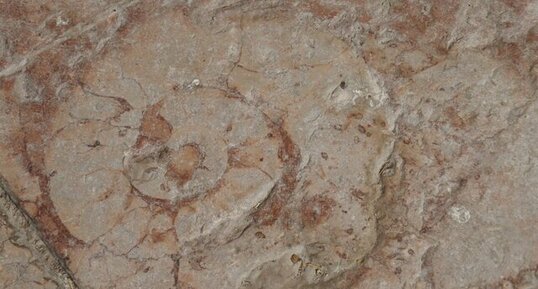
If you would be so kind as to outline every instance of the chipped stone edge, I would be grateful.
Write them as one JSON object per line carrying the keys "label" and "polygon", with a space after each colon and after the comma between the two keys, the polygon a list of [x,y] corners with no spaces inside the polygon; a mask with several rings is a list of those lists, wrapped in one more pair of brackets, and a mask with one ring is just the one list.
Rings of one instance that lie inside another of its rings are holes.
{"label": "chipped stone edge", "polygon": [[76,283],[71,272],[67,268],[64,262],[53,250],[47,243],[34,222],[20,205],[18,200],[10,188],[6,180],[0,174],[0,214],[4,215],[8,223],[16,229],[19,238],[17,242],[31,250],[33,255],[37,257],[39,261],[54,277],[58,285],[65,289],[76,289],[80,288]]}

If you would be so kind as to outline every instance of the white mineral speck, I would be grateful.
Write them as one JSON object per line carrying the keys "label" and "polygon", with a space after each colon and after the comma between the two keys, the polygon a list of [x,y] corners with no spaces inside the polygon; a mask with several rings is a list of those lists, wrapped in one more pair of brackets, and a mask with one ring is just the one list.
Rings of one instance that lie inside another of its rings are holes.
{"label": "white mineral speck", "polygon": [[466,223],[469,221],[470,217],[470,213],[464,206],[460,206],[456,205],[450,208],[449,213],[449,214],[453,220],[461,224]]}
{"label": "white mineral speck", "polygon": [[56,19],[56,26],[64,26],[68,24],[68,20],[64,20],[61,16],[58,16]]}

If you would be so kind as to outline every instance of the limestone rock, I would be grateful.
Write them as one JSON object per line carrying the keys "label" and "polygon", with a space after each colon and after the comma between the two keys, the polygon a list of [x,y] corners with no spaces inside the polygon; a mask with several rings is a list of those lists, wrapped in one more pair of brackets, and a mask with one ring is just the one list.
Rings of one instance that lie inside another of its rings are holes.
{"label": "limestone rock", "polygon": [[538,1],[309,0],[246,1],[216,0],[13,1],[0,0],[0,224],[0,288],[154,288],[158,289],[245,288],[399,288],[403,289],[464,288],[538,288],[538,149],[537,65],[538,61]]}

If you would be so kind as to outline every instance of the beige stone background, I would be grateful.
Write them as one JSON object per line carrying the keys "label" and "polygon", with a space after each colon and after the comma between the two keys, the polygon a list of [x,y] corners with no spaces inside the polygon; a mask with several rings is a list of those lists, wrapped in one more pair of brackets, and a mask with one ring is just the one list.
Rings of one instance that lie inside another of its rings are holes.
{"label": "beige stone background", "polygon": [[349,288],[449,289],[538,288],[538,65],[538,1],[529,0],[121,0],[0,0],[0,289],[66,288],[95,289],[107,288],[204,289],[214,288],[303,289]]}

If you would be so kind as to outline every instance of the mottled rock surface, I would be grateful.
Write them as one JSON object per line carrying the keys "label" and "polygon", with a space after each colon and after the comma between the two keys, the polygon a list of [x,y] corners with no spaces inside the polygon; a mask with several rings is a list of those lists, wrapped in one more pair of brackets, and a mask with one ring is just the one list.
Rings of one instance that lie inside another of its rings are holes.
{"label": "mottled rock surface", "polygon": [[63,288],[74,289],[127,288],[186,289],[229,288],[285,289],[368,288],[435,289],[444,288],[538,288],[538,0],[311,0],[183,0],[0,1],[0,288]]}

